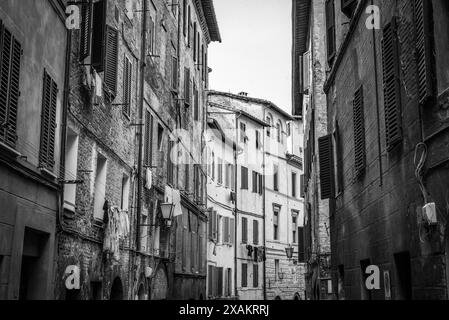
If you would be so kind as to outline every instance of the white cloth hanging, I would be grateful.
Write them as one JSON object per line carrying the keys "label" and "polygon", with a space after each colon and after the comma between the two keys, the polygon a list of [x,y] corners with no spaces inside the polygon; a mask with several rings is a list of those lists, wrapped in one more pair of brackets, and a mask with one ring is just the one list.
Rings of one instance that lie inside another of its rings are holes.
{"label": "white cloth hanging", "polygon": [[149,168],[147,168],[146,171],[146,181],[145,188],[149,190],[152,188],[152,170]]}
{"label": "white cloth hanging", "polygon": [[174,207],[174,209],[173,216],[176,217],[182,215],[181,201],[181,197],[180,192],[181,191],[173,189],[172,195],[172,199]]}
{"label": "white cloth hanging", "polygon": [[94,70],[95,80],[95,95],[98,97],[102,97],[103,93],[103,89],[102,80],[99,74]]}

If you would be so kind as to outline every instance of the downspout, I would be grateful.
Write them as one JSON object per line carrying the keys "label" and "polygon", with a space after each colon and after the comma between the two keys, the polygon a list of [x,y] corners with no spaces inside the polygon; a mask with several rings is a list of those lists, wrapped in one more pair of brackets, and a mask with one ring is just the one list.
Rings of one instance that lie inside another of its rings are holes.
{"label": "downspout", "polygon": [[237,300],[238,295],[237,284],[237,249],[238,241],[237,243],[238,237],[238,203],[237,205],[238,195],[237,191],[238,185],[238,181],[237,183],[238,175],[237,153],[238,131],[238,119],[239,117],[236,112],[235,117],[235,126],[236,130],[234,148],[234,162],[235,166],[234,175],[234,184],[235,196],[234,200],[235,206],[234,210],[235,212],[234,235],[234,291],[234,295]]}
{"label": "downspout", "polygon": [[[140,234],[142,207],[142,177],[143,169],[142,165],[143,147],[143,124],[138,127],[138,164],[137,182],[138,186],[137,191],[137,217],[136,240],[136,251],[140,252],[141,247]],[[143,0],[143,11],[141,43],[140,71],[139,106],[139,121],[143,121],[144,97],[144,81],[146,62],[146,37],[147,15],[147,1]]]}
{"label": "downspout", "polygon": [[[263,158],[263,245],[264,249],[263,268],[263,294],[264,300],[267,300],[266,285],[266,230],[266,166],[265,155],[266,133],[264,129],[263,131]],[[264,119],[266,119],[266,108],[264,114]]]}
{"label": "downspout", "polygon": [[[373,45],[373,55],[375,68],[374,69],[375,82],[376,102],[377,124],[378,128],[377,132],[378,136],[378,151],[379,173],[379,186],[383,186],[383,178],[382,173],[383,175],[382,160],[381,140],[380,125],[380,109],[379,94],[378,71],[377,67],[378,67],[377,49],[376,40],[376,31],[373,27],[372,31]],[[374,5],[374,0],[371,0],[371,5]]]}
{"label": "downspout", "polygon": [[[65,167],[66,138],[67,132],[67,120],[69,104],[70,78],[71,67],[70,62],[71,62],[72,36],[72,31],[68,30],[67,36],[65,64],[64,87],[63,93],[62,114],[61,142],[60,145],[60,170]],[[60,188],[58,192],[58,200],[59,208],[58,206],[59,213],[57,219],[62,230],[66,231],[64,224],[63,217],[62,219],[64,207],[63,206],[64,201],[63,197],[64,191],[64,183],[60,182]],[[60,172],[60,175],[64,175],[65,179],[65,172]]]}

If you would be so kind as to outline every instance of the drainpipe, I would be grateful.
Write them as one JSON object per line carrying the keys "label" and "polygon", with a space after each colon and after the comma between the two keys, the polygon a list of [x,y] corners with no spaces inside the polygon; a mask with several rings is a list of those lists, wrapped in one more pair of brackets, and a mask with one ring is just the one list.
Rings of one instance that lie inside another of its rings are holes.
{"label": "drainpipe", "polygon": [[[141,220],[142,208],[142,177],[143,169],[142,165],[143,147],[143,126],[139,124],[138,129],[138,167],[137,182],[138,186],[137,191],[137,218],[136,241],[136,251],[139,252],[141,248],[140,237]],[[141,44],[140,70],[139,107],[139,117],[140,121],[143,121],[144,97],[144,81],[146,62],[146,38],[147,16],[147,2],[148,1],[144,0],[142,5],[143,5],[142,11],[143,10]]]}
{"label": "drainpipe", "polygon": [[235,139],[234,158],[235,168],[234,172],[234,176],[235,202],[235,213],[234,234],[234,238],[235,236],[234,243],[234,294],[236,299],[238,298],[237,281],[237,269],[238,265],[237,261],[237,252],[238,241],[237,243],[238,235],[238,204],[237,202],[238,198],[238,194],[237,190],[238,186],[238,165],[237,158],[238,136],[238,120],[241,114],[241,112],[238,116],[236,112],[235,117],[235,126],[236,132]]}
{"label": "drainpipe", "polygon": [[[70,74],[71,70],[70,65],[71,60],[72,36],[72,31],[68,29],[67,38],[66,49],[65,66],[63,98],[62,109],[62,121],[60,151],[60,170],[65,167],[66,135],[67,137],[67,119],[69,104],[70,80]],[[59,206],[58,209],[59,210],[58,219],[59,224],[63,231],[66,231],[62,217],[64,208],[63,209],[64,198],[63,200],[64,188],[64,184],[60,182],[60,188],[58,192],[58,202]],[[60,172],[60,175],[63,174],[65,178],[65,172]]]}
{"label": "drainpipe", "polygon": [[[264,129],[262,133],[264,137],[263,140],[263,174],[263,239],[264,255],[266,258],[266,166],[265,150],[266,138],[266,133]],[[264,300],[267,300],[266,279],[266,259],[263,259],[263,294]],[[264,111],[264,119],[266,119],[266,115]]]}

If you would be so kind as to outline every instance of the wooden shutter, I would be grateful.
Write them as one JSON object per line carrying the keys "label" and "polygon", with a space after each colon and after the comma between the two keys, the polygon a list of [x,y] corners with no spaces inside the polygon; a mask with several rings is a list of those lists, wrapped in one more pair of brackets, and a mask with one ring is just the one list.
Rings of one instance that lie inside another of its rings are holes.
{"label": "wooden shutter", "polygon": [[104,81],[108,90],[107,94],[108,93],[111,98],[111,102],[115,98],[117,90],[117,78],[118,56],[118,31],[110,26],[107,26],[106,30],[106,35],[105,64],[105,68]]}
{"label": "wooden shutter", "polygon": [[298,236],[297,234],[298,240],[298,262],[301,263],[305,262],[305,254],[304,235],[304,228],[302,227],[298,227]]}
{"label": "wooden shutter", "polygon": [[92,65],[96,70],[98,72],[103,72],[105,67],[105,58],[106,36],[106,18],[107,0],[101,0],[96,2],[95,1],[93,13],[92,36]]}
{"label": "wooden shutter", "polygon": [[326,29],[327,49],[327,53],[328,61],[331,62],[335,56],[336,52],[336,48],[335,37],[336,36],[335,29],[335,7],[334,0],[327,0],[326,3]]}
{"label": "wooden shutter", "polygon": [[424,104],[429,98],[433,96],[434,92],[433,52],[432,41],[432,23],[431,1],[425,0],[414,0],[414,12],[417,41],[416,46],[418,70],[418,77],[419,99],[420,104]]}
{"label": "wooden shutter", "polygon": [[246,190],[248,190],[248,170],[247,168],[242,166],[241,169],[241,189]]}
{"label": "wooden shutter", "polygon": [[242,243],[247,243],[248,239],[248,232],[247,218],[243,217],[242,218]]}
{"label": "wooden shutter", "polygon": [[191,85],[190,74],[190,70],[189,68],[185,68],[184,85],[184,90],[185,104],[186,106],[190,106],[191,102]]}
{"label": "wooden shutter", "polygon": [[335,139],[336,147],[335,145],[337,160],[336,158],[337,164],[336,168],[337,170],[337,183],[338,191],[339,193],[344,191],[344,179],[343,181],[344,174],[343,153],[343,149],[341,135],[338,122],[336,122],[335,125]]}
{"label": "wooden shutter", "polygon": [[242,273],[241,286],[243,287],[247,287],[247,264],[242,264]]}
{"label": "wooden shutter", "polygon": [[125,56],[124,63],[124,74],[123,79],[124,83],[123,90],[123,114],[127,115],[129,118],[131,109],[132,83],[132,64],[129,59]]}
{"label": "wooden shutter", "polygon": [[253,220],[253,244],[258,245],[259,243],[259,222],[257,220]]}
{"label": "wooden shutter", "polygon": [[301,198],[304,198],[305,196],[305,183],[304,174],[302,175],[300,175],[300,186]]}
{"label": "wooden shutter", "polygon": [[171,82],[172,86],[172,89],[176,91],[178,88],[178,61],[177,57],[173,56],[172,59],[172,78]]}
{"label": "wooden shutter", "polygon": [[4,27],[0,19],[0,126],[0,141],[15,149],[17,137],[16,133],[17,125],[17,120],[18,104],[20,93],[20,70],[22,50],[21,45],[8,29]]}
{"label": "wooden shutter", "polygon": [[256,288],[259,286],[259,268],[258,264],[253,264],[253,287]]}
{"label": "wooden shutter", "polygon": [[194,46],[193,51],[194,49],[193,56],[194,62],[197,62],[197,40],[198,42],[197,37],[197,25],[195,21],[194,26],[193,32],[194,42]]}
{"label": "wooden shutter", "polygon": [[257,172],[254,172],[253,170],[252,175],[252,191],[253,193],[257,193],[258,191],[258,176]]}
{"label": "wooden shutter", "polygon": [[400,66],[398,47],[397,30],[396,19],[393,18],[392,22],[385,26],[383,30],[382,49],[383,75],[384,102],[385,114],[386,136],[387,147],[389,151],[402,141],[401,114],[401,97],[399,65]]}
{"label": "wooden shutter", "polygon": [[151,112],[146,111],[145,116],[145,127],[144,148],[145,152],[144,159],[144,165],[149,166],[151,163],[151,157],[152,159],[151,152],[151,148],[152,128],[152,117],[150,113]]}
{"label": "wooden shutter", "polygon": [[323,137],[319,138],[318,142],[319,148],[320,175],[321,191],[321,199],[331,199],[334,195],[334,170],[333,161],[332,138],[331,134]]}
{"label": "wooden shutter", "polygon": [[54,80],[50,77],[46,71],[44,71],[42,104],[41,127],[41,139],[39,161],[39,166],[51,170],[53,169],[55,161],[54,160],[55,137],[56,123],[56,119],[57,99],[58,89]]}
{"label": "wooden shutter", "polygon": [[93,0],[90,0],[86,3],[81,5],[81,15],[80,38],[80,62],[86,58],[90,55],[91,43],[92,18],[93,14]]}
{"label": "wooden shutter", "polygon": [[261,174],[259,174],[259,194],[262,195],[263,193],[263,175]]}
{"label": "wooden shutter", "polygon": [[207,276],[208,280],[208,296],[213,296],[214,292],[213,291],[213,271],[214,267],[210,265],[208,267],[208,272]]}
{"label": "wooden shutter", "polygon": [[218,225],[217,212],[215,211],[213,211],[213,218],[212,222],[213,234],[213,238],[214,240],[218,240]]}
{"label": "wooden shutter", "polygon": [[365,135],[364,112],[364,107],[363,86],[361,86],[356,92],[354,96],[353,105],[353,114],[354,136],[355,173],[357,178],[361,177],[364,174],[366,165],[366,150]]}

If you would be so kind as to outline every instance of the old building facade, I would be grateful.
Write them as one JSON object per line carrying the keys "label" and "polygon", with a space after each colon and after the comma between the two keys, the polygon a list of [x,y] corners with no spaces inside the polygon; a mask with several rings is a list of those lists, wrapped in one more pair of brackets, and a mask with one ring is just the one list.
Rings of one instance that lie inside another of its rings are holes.
{"label": "old building facade", "polygon": [[54,299],[54,270],[56,227],[63,184],[60,179],[63,166],[61,162],[61,142],[64,134],[67,79],[66,80],[68,32],[65,26],[65,9],[60,1],[36,1],[25,2],[3,1],[0,5],[0,174],[0,202],[2,208],[0,214],[0,299],[18,300],[35,299]]}
{"label": "old building facade", "polygon": [[304,148],[305,156],[304,193],[305,230],[304,234],[305,246],[305,260],[307,264],[306,282],[307,286],[307,299],[328,299],[332,297],[332,291],[330,267],[330,257],[329,200],[322,199],[320,187],[320,159],[318,147],[318,138],[327,135],[327,111],[326,96],[323,90],[324,83],[326,79],[326,68],[327,62],[325,37],[321,36],[325,33],[325,0],[311,1],[293,0],[293,62],[295,66],[293,74],[293,114],[298,114],[304,118]]}
{"label": "old building facade", "polygon": [[[327,58],[329,70],[324,88],[327,95],[327,119],[328,135],[318,140],[321,160],[321,193],[323,198],[330,199],[330,217],[333,289],[339,299],[447,299],[447,255],[446,251],[447,173],[448,151],[443,147],[448,139],[446,110],[448,86],[446,53],[448,40],[449,7],[446,1],[326,1]],[[368,291],[364,283],[368,264],[380,267],[381,290]],[[436,215],[424,215],[424,205]]]}
{"label": "old building facade", "polygon": [[[209,94],[209,111],[211,115],[218,113],[227,118],[220,123],[228,129],[229,134],[237,143],[235,193],[233,197],[235,201],[236,224],[235,229],[235,284],[236,296],[241,300],[256,299],[304,299],[304,265],[298,262],[298,249],[304,247],[298,242],[302,242],[302,235],[303,205],[300,193],[300,178],[303,169],[300,154],[302,142],[299,138],[302,134],[302,125],[300,119],[294,118],[267,100],[249,98],[246,93],[234,94],[212,91]],[[288,258],[286,248],[292,254]]]}
{"label": "old building facade", "polygon": [[[74,183],[66,187],[63,218],[58,243],[58,265],[56,297],[62,299],[136,299],[143,300],[188,299],[203,299],[206,295],[206,250],[205,177],[202,152],[204,148],[203,132],[205,128],[205,92],[208,84],[207,47],[210,41],[221,41],[217,25],[212,1],[182,1],[175,4],[170,1],[132,0],[109,1],[101,0],[80,4],[81,29],[73,32],[71,74],[65,173]],[[67,288],[67,279],[79,274],[80,286]]]}

